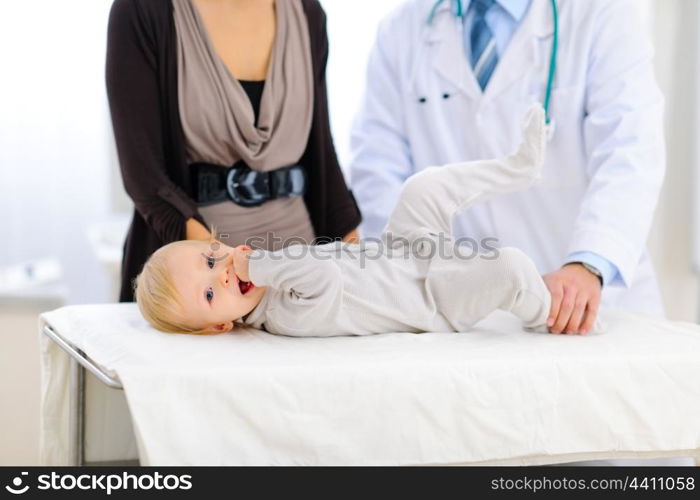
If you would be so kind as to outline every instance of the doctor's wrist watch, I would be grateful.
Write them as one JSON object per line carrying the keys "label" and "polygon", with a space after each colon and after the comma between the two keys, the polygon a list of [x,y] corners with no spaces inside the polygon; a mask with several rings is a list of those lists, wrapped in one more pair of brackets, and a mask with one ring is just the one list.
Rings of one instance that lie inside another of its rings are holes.
{"label": "doctor's wrist watch", "polygon": [[597,277],[600,283],[602,289],[603,285],[603,277],[601,272],[595,267],[585,262],[579,261],[574,261],[572,262],[568,262],[567,265],[570,264],[578,264],[582,266],[588,271]]}

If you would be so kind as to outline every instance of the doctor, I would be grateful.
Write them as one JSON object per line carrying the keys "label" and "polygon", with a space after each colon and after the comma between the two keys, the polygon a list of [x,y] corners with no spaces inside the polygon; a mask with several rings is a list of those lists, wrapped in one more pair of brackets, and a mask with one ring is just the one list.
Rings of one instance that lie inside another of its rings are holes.
{"label": "doctor", "polygon": [[514,151],[520,139],[519,121],[533,101],[544,102],[550,70],[554,71],[549,105],[550,135],[542,183],[533,187],[471,208],[455,220],[455,235],[477,238],[496,237],[500,246],[518,246],[534,260],[553,296],[549,322],[552,333],[585,333],[590,330],[601,303],[663,316],[663,309],[653,269],[645,245],[665,170],[665,150],[662,126],[663,100],[653,75],[651,46],[637,17],[636,2],[621,0],[557,0],[558,25],[551,0],[408,0],[381,23],[368,66],[365,97],[353,128],[351,174],[352,186],[364,216],[363,236],[378,236],[396,202],[401,185],[412,174],[431,165],[502,156]]}

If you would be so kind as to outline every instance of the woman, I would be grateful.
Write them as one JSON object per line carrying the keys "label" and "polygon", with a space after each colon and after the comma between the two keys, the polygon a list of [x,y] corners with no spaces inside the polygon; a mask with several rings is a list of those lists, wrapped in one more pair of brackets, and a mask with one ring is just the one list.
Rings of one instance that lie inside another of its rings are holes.
{"label": "woman", "polygon": [[[324,12],[315,0],[115,0],[109,19],[107,59],[107,89],[120,164],[126,190],[134,202],[135,211],[125,244],[120,301],[133,301],[132,281],[148,257],[163,244],[182,239],[208,239],[210,224],[217,227],[225,244],[238,245],[247,241],[269,250],[281,247],[285,242],[323,238],[354,240],[361,217],[353,196],[344,181],[331,140],[324,75],[328,52]],[[258,201],[249,191],[235,186],[225,190],[227,180],[249,185],[252,178],[255,192],[266,193],[268,180],[283,187]],[[299,180],[299,171],[305,172],[305,180]]]}

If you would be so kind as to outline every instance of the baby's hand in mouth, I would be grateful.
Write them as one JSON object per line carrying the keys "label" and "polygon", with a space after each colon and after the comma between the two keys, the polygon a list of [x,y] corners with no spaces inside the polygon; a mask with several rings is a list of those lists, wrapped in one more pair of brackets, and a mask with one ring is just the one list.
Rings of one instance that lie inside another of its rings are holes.
{"label": "baby's hand in mouth", "polygon": [[[239,287],[241,287],[241,292],[245,293],[243,286],[246,282],[250,286],[249,267],[249,262],[248,255],[253,252],[251,248],[243,245],[239,245],[233,249],[233,263],[234,271],[239,281]],[[250,287],[246,286],[246,291]]]}

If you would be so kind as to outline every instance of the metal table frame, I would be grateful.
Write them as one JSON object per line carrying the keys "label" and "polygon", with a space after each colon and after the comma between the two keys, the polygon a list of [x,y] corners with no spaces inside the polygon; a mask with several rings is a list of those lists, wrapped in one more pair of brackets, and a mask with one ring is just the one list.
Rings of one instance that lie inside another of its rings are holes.
{"label": "metal table frame", "polygon": [[70,367],[69,392],[70,396],[69,409],[69,431],[70,453],[72,465],[79,466],[86,465],[85,458],[85,373],[86,369],[107,386],[114,389],[122,390],[123,387],[119,379],[106,374],[95,362],[80,349],[71,344],[46,322],[42,329],[43,333],[53,341],[70,356]]}

